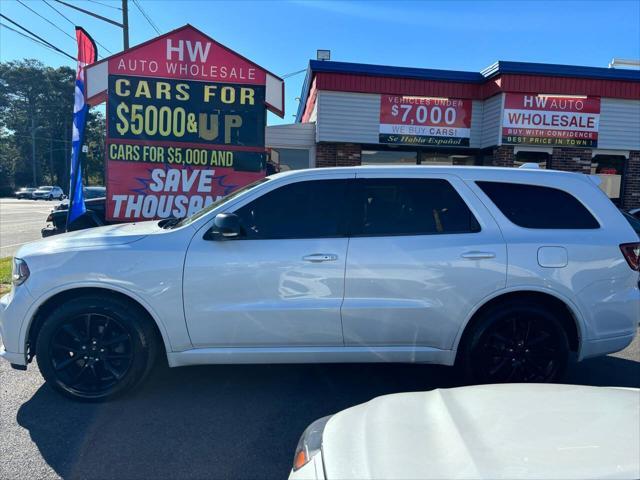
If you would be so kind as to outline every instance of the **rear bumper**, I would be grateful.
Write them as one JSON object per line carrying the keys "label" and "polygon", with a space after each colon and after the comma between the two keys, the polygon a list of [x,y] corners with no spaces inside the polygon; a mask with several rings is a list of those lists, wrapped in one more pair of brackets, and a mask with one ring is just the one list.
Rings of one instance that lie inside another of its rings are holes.
{"label": "rear bumper", "polygon": [[625,335],[602,339],[592,340],[584,342],[580,353],[580,359],[582,360],[593,357],[605,355],[623,350],[630,344],[631,344],[635,337],[637,332],[635,331],[626,335]]}
{"label": "rear bumper", "polygon": [[64,233],[54,226],[48,226],[46,227],[41,229],[41,234],[43,238],[44,238],[58,234],[62,233]]}

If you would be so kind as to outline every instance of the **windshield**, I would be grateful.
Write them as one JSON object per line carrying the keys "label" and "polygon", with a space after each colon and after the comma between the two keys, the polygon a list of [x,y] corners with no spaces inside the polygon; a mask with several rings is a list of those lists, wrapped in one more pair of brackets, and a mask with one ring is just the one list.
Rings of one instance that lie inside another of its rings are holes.
{"label": "windshield", "polygon": [[228,195],[216,201],[189,217],[183,219],[174,226],[178,227],[190,224],[199,218],[205,215],[209,212],[230,200],[254,188],[255,187],[268,181],[270,177],[266,177],[261,179],[235,191]]}
{"label": "windshield", "polygon": [[51,186],[40,186],[39,189],[40,190],[48,191],[53,189],[53,187]]}
{"label": "windshield", "polygon": [[86,187],[84,190],[85,199],[101,198],[106,196],[106,189],[103,187]]}

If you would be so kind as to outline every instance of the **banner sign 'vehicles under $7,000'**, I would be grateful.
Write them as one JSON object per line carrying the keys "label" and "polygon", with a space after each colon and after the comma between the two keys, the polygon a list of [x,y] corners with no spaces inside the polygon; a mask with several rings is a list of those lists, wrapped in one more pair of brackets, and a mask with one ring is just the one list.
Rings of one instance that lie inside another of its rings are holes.
{"label": "banner sign 'vehicles under $7,000'", "polygon": [[472,104],[471,100],[463,99],[385,95],[381,95],[379,134],[380,143],[433,146],[469,146],[471,126]]}

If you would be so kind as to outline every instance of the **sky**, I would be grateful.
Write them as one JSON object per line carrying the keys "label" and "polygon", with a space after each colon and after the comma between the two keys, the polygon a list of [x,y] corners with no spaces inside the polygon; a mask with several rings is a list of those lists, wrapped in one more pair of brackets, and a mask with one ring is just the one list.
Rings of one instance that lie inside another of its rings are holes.
{"label": "sky", "polygon": [[[330,49],[332,60],[412,67],[479,71],[499,60],[550,63],[606,67],[612,58],[640,59],[640,0],[622,1],[535,1],[391,1],[283,0],[278,1],[138,0],[143,10],[162,33],[189,23],[225,45],[280,76],[305,69],[309,60],[315,58],[317,49]],[[0,13],[67,52],[75,54],[75,41],[72,22],[83,27],[97,40],[100,57],[122,50],[122,33],[120,29],[51,0],[45,0],[69,19],[64,18],[41,0],[0,0]],[[0,61],[35,58],[51,66],[75,66],[73,61],[2,27],[0,31]],[[268,124],[293,123],[304,78],[302,73],[286,79],[286,114],[283,120],[269,113]],[[140,11],[134,1],[129,0],[130,43],[132,47],[158,35]],[[121,0],[66,0],[80,7],[119,21]],[[17,28],[2,17],[1,24]]]}

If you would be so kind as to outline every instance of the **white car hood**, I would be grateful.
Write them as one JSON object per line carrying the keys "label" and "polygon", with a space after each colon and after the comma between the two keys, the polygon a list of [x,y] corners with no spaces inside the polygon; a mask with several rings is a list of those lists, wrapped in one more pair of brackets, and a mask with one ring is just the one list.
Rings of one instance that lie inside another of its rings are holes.
{"label": "white car hood", "polygon": [[326,478],[340,479],[523,478],[548,479],[581,478],[640,478],[640,390],[558,385],[513,385],[480,386],[383,396],[336,414],[328,423],[323,434],[323,453]]}
{"label": "white car hood", "polygon": [[49,253],[79,248],[120,245],[134,242],[150,234],[164,231],[158,225],[158,221],[149,221],[145,222],[118,224],[75,231],[49,237],[22,246],[15,256],[21,258],[34,254]]}

